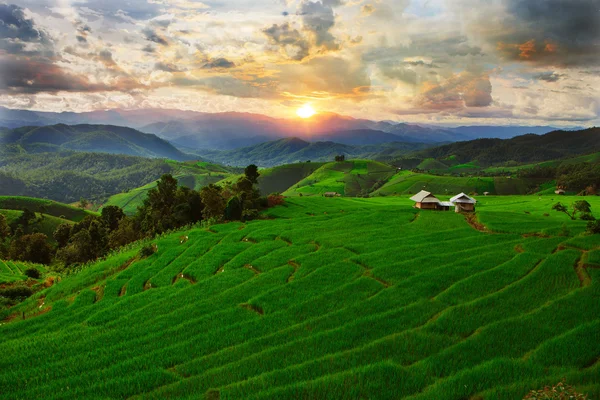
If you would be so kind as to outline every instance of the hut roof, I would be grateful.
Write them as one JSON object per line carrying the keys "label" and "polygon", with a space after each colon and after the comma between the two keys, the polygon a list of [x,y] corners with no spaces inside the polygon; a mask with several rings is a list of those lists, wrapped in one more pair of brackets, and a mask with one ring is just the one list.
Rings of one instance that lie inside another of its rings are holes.
{"label": "hut roof", "polygon": [[338,194],[337,192],[325,192],[324,195],[332,195],[334,196]]}
{"label": "hut roof", "polygon": [[464,193],[460,193],[460,194],[450,199],[450,202],[455,203],[461,203],[476,204],[476,200],[469,196]]}
{"label": "hut roof", "polygon": [[453,207],[454,205],[453,203],[448,201],[449,202],[441,201],[439,203],[440,206],[449,207]]}
{"label": "hut roof", "polygon": [[418,203],[439,203],[439,199],[438,199],[433,195],[429,192],[423,190],[418,193],[412,197],[410,199]]}

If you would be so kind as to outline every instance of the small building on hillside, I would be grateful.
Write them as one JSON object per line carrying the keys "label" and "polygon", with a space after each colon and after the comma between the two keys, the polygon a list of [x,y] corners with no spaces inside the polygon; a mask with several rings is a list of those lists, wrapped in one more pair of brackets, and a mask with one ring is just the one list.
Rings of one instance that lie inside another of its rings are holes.
{"label": "small building on hillside", "polygon": [[459,213],[462,212],[475,212],[475,205],[477,201],[464,193],[460,193],[460,194],[450,199],[450,201],[455,207],[455,212]]}
{"label": "small building on hillside", "polygon": [[325,197],[340,197],[341,195],[339,193],[335,192],[326,192],[322,195]]}
{"label": "small building on hillside", "polygon": [[565,190],[561,189],[557,189],[555,192],[555,194],[560,195],[565,195],[566,191],[565,193]]}
{"label": "small building on hillside", "polygon": [[416,203],[414,208],[424,209],[437,210],[440,203],[439,199],[429,192],[423,190],[418,193],[412,197],[410,199]]}
{"label": "small building on hillside", "polygon": [[449,202],[440,201],[437,209],[441,211],[450,211],[450,210],[454,205],[454,204],[448,201]]}

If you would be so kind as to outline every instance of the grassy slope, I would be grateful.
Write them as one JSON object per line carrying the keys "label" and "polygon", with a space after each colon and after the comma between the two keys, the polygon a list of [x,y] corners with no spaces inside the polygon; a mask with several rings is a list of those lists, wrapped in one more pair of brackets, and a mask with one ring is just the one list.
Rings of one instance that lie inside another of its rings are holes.
{"label": "grassy slope", "polygon": [[77,222],[81,221],[85,216],[91,214],[90,212],[75,207],[49,200],[17,196],[0,196],[0,210],[23,210],[27,208],[37,213],[43,210],[46,215],[59,218]]}
{"label": "grassy slope", "polygon": [[417,193],[421,190],[426,190],[436,194],[456,194],[462,192],[468,193],[472,192],[479,193],[489,192],[495,194],[505,195],[514,194],[525,194],[529,191],[531,187],[541,183],[534,180],[526,180],[513,177],[472,177],[442,176],[419,173],[415,173],[408,171],[401,171],[392,177],[384,186],[373,192],[372,196],[400,195]]}
{"label": "grassy slope", "polygon": [[370,189],[379,181],[385,181],[395,172],[395,168],[385,164],[368,160],[355,160],[351,161],[326,163],[312,174],[291,187],[283,194],[291,196],[299,195],[310,196],[321,195],[326,192],[337,192],[346,196],[355,196]]}
{"label": "grassy slope", "polygon": [[[181,163],[173,161],[169,161],[174,170],[172,175],[179,180],[180,185],[186,186],[197,190],[204,186],[221,181],[225,178],[231,176],[231,171],[219,165],[203,162],[189,163]],[[132,190],[126,193],[120,193],[112,196],[102,205],[115,205],[120,207],[129,215],[134,214],[139,206],[141,206],[149,190],[156,187],[156,181]]]}
{"label": "grassy slope", "polygon": [[[29,224],[29,231],[31,232],[36,231],[45,234],[53,242],[53,234],[57,227],[62,224],[65,223],[73,224],[73,221],[66,219],[55,217],[51,215],[37,213],[35,221]],[[22,215],[22,211],[12,210],[6,210],[0,209],[0,214],[4,214],[7,218],[8,223],[11,224],[15,221]]]}
{"label": "grassy slope", "polygon": [[[185,233],[191,240],[180,245],[180,232],[157,240],[159,252],[146,260],[129,262],[139,250],[135,247],[97,263],[41,293],[10,312],[26,312],[28,319],[0,325],[0,371],[0,383],[5,398],[128,398],[224,398],[233,399],[342,398],[459,400],[469,398],[512,400],[520,398],[531,388],[558,382],[562,378],[596,398],[600,393],[597,332],[600,328],[600,269],[573,269],[585,254],[576,247],[598,251],[598,237],[578,236],[583,224],[558,213],[544,218],[550,204],[535,197],[480,198],[480,218],[487,226],[507,233],[486,234],[471,228],[460,214],[415,211],[406,197],[363,199],[295,198],[268,213],[275,219],[213,226],[210,231],[195,228]],[[536,237],[521,234],[539,232],[554,233],[556,225],[565,223],[573,237]],[[600,198],[589,198],[594,210],[600,210]],[[45,305],[39,308],[39,296],[45,296]]]}

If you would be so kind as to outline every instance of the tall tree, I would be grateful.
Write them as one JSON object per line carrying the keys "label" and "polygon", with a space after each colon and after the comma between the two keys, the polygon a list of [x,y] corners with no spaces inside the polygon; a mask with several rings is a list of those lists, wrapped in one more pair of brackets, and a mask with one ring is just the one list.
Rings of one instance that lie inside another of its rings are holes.
{"label": "tall tree", "polygon": [[125,213],[120,207],[116,206],[107,206],[102,208],[101,215],[101,219],[107,229],[110,231],[117,229],[119,225],[119,221],[125,217]]}
{"label": "tall tree", "polygon": [[205,219],[221,219],[225,211],[226,205],[225,200],[221,193],[223,189],[219,186],[212,184],[203,187],[200,192],[200,196],[204,205],[204,209],[202,213]]}
{"label": "tall tree", "polygon": [[260,173],[258,172],[258,168],[255,164],[250,164],[245,168],[244,173],[246,178],[248,178],[252,184],[257,184]]}
{"label": "tall tree", "polygon": [[6,218],[4,214],[0,214],[0,243],[11,235],[11,230]]}

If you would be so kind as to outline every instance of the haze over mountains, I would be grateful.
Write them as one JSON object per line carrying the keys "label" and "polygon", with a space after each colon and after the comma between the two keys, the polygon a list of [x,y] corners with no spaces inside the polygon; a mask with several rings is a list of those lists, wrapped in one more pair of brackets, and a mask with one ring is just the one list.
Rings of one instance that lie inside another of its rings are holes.
{"label": "haze over mountains", "polygon": [[557,129],[549,126],[526,127],[520,126],[476,126],[452,128],[356,119],[329,113],[320,114],[308,120],[274,118],[259,114],[237,113],[203,113],[190,111],[155,109],[133,110],[123,110],[119,109],[81,113],[64,112],[58,113],[15,110],[0,107],[0,126],[11,128],[26,126],[40,126],[58,124],[105,124],[124,126],[155,134],[182,148],[195,149],[230,150],[284,138],[297,137],[311,142],[328,141],[349,145],[364,145],[397,142],[428,143],[434,144],[469,140],[479,138],[509,138],[527,133],[542,134]]}

